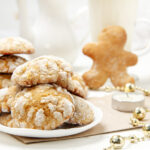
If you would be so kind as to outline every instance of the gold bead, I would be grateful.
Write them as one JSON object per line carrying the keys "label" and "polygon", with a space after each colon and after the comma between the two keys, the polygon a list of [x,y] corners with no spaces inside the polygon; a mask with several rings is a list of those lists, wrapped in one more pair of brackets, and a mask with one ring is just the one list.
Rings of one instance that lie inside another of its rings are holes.
{"label": "gold bead", "polygon": [[144,108],[142,107],[137,107],[134,112],[133,115],[136,119],[143,120],[145,118],[146,114],[146,112]]}
{"label": "gold bead", "polygon": [[131,83],[127,83],[125,86],[125,87],[124,91],[127,92],[134,92],[135,90],[135,85]]}
{"label": "gold bead", "polygon": [[115,150],[111,147],[107,147],[109,148],[105,148],[102,150]]}
{"label": "gold bead", "polygon": [[143,90],[145,96],[149,96],[150,95],[150,91],[145,89],[146,90]]}
{"label": "gold bead", "polygon": [[140,141],[145,141],[145,137],[142,137],[137,140],[139,141],[142,142]]}
{"label": "gold bead", "polygon": [[125,87],[120,87],[120,91],[123,92],[125,91]]}
{"label": "gold bead", "polygon": [[150,138],[150,124],[145,124],[142,129],[143,129],[144,135],[149,138]]}
{"label": "gold bead", "polygon": [[124,92],[122,91],[124,91],[124,87],[117,86],[115,89],[118,91]]}
{"label": "gold bead", "polygon": [[129,135],[129,139],[131,143],[136,143],[138,140],[138,138],[134,135],[130,136]]}
{"label": "gold bead", "polygon": [[106,86],[105,89],[106,92],[111,92],[111,90],[112,92],[111,87]]}
{"label": "gold bead", "polygon": [[116,136],[112,136],[112,139],[111,137],[110,142],[111,146],[115,149],[120,149],[124,146],[125,142],[125,138],[119,135],[114,135]]}
{"label": "gold bead", "polygon": [[132,118],[131,116],[130,121],[133,126],[138,126],[140,122],[139,121],[139,120],[133,117]]}

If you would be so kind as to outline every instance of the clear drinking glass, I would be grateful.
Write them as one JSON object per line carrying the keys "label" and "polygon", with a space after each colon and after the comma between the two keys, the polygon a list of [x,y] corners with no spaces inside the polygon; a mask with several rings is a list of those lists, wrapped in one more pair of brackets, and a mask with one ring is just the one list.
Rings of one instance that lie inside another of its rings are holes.
{"label": "clear drinking glass", "polygon": [[97,41],[98,35],[103,28],[112,25],[119,25],[123,27],[124,27],[127,32],[127,39],[126,48],[127,50],[131,50],[132,39],[133,35],[136,18],[138,2],[138,0],[89,0],[89,7],[90,23],[90,27],[92,39],[93,41]]}

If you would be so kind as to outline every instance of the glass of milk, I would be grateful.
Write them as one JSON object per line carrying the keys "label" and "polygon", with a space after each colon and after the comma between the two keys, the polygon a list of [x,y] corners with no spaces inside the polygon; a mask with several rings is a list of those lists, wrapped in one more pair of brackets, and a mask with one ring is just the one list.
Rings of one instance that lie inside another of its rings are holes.
{"label": "glass of milk", "polygon": [[99,33],[100,33],[102,29],[108,26],[113,25],[119,25],[125,28],[125,29],[127,33],[127,39],[126,48],[127,50],[131,50],[132,39],[133,35],[136,18],[137,8],[138,4],[138,0],[89,0],[90,27],[92,39],[93,41],[97,41]]}

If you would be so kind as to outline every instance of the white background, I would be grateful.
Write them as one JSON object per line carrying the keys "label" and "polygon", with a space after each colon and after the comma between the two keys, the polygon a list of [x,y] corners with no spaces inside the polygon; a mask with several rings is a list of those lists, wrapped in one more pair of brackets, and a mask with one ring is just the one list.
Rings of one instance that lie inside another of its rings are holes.
{"label": "white background", "polygon": [[[48,142],[44,143],[34,144],[27,145],[23,144],[11,136],[4,133],[0,133],[0,150],[4,149],[7,150],[34,150],[32,149],[41,150],[47,150],[45,149],[52,150],[64,150],[62,149],[69,150],[75,150],[79,149],[86,150],[99,150],[105,147],[109,142],[109,138],[114,134],[128,135],[131,134],[142,135],[142,131],[140,130],[136,130],[132,131],[129,131],[110,134],[101,135],[84,138],[69,140],[53,142]],[[17,5],[15,0],[0,0],[0,38],[7,36],[14,36],[19,35],[19,25]],[[140,82],[136,83],[144,87],[150,87],[149,83],[150,79],[150,71],[149,67],[150,59],[150,54],[139,58],[139,62],[137,66],[133,69],[131,69],[131,72],[133,72],[140,78]],[[133,46],[142,47],[145,43],[145,41],[149,41],[150,39],[150,24],[148,23],[142,23],[140,24],[136,24],[135,41],[134,40],[135,45]],[[150,1],[148,0],[139,0],[139,4],[138,19],[145,18],[150,20]],[[127,144],[124,149],[137,150],[149,150],[150,148],[150,143],[149,141],[145,141],[137,144]],[[70,0],[70,11],[71,9],[70,15],[72,15],[81,7],[87,6],[87,0]],[[84,30],[86,30],[82,32],[87,32],[88,30],[88,17],[83,17],[82,21],[80,21],[80,23],[76,25],[76,27],[75,31],[78,37],[78,31]],[[30,12],[31,17],[33,20],[37,10],[37,6],[35,4],[36,0],[31,0],[30,9],[31,14]],[[80,54],[79,59],[84,58],[84,62],[83,60],[82,64],[85,65],[87,60],[88,62],[89,60]],[[104,94],[102,93],[97,92],[95,93],[91,93],[88,95],[93,96],[99,96]],[[112,121],[110,118],[110,126]],[[75,64],[78,65],[78,63]],[[81,60],[80,63],[81,65]]]}

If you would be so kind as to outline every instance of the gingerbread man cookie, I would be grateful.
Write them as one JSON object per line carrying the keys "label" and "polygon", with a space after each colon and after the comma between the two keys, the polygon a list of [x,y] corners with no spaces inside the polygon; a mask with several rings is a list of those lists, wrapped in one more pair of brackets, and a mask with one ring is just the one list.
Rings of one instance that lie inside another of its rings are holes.
{"label": "gingerbread man cookie", "polygon": [[103,29],[99,36],[98,41],[97,43],[90,43],[84,46],[83,51],[83,53],[91,58],[92,58],[93,62],[92,68],[87,72],[83,74],[83,78],[86,83],[89,87],[89,88],[96,89],[100,87],[105,83],[108,78],[110,78],[114,86],[123,86],[127,83],[134,83],[134,78],[128,75],[127,71],[127,67],[135,65],[137,62],[137,56],[131,52],[127,51],[124,50],[124,46],[126,42],[127,37],[126,32],[122,27],[118,26],[110,26],[108,27]]}

